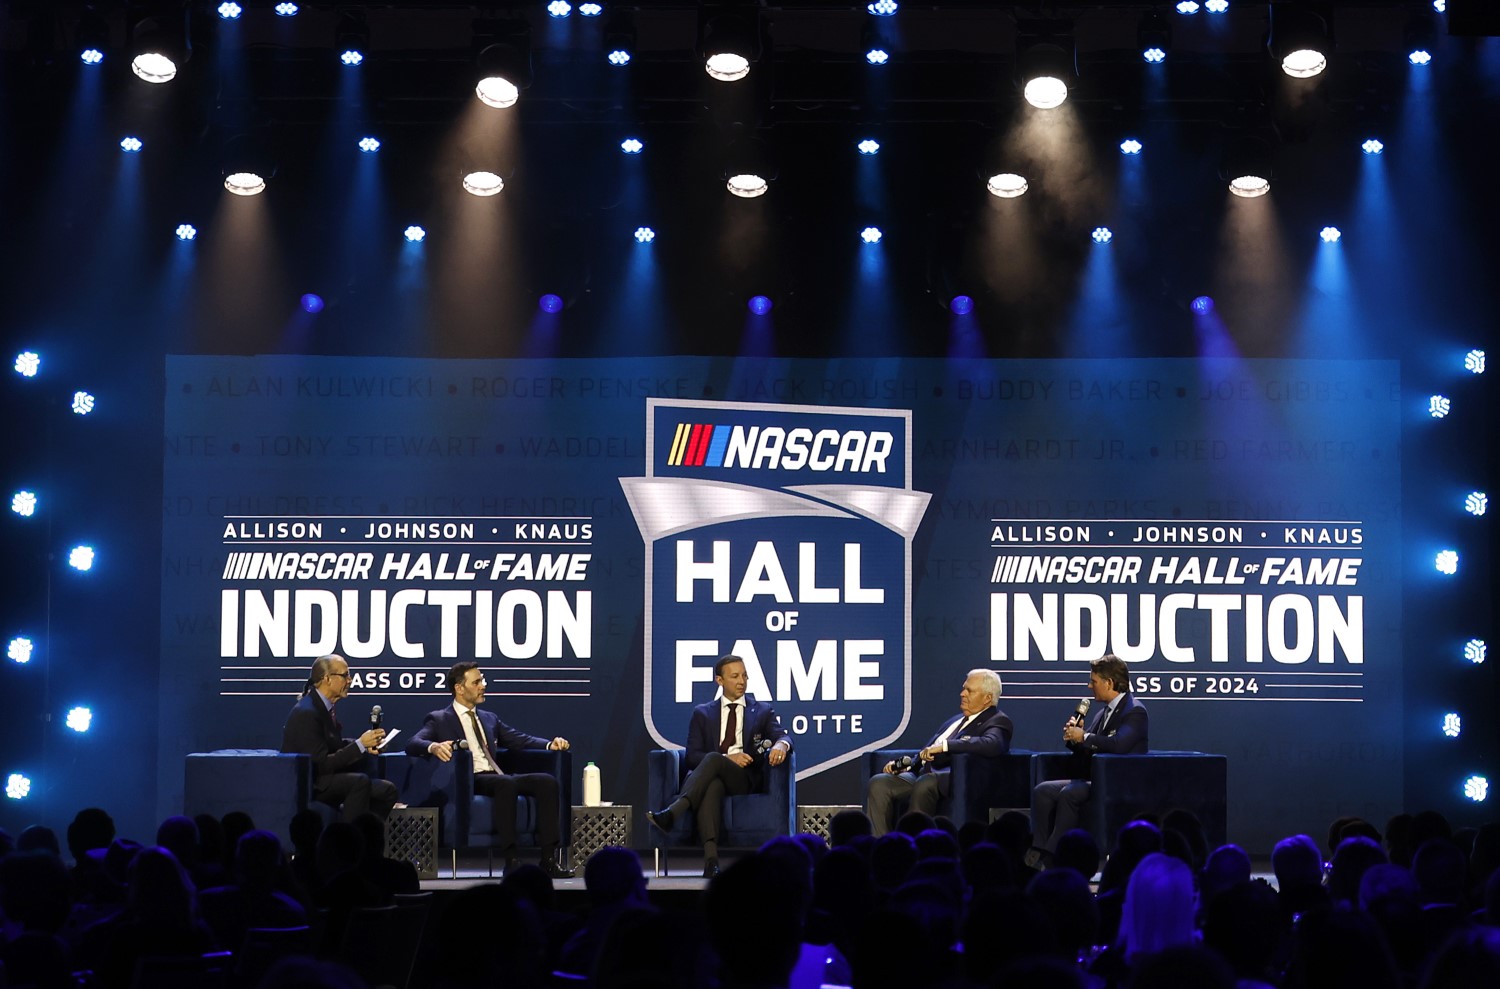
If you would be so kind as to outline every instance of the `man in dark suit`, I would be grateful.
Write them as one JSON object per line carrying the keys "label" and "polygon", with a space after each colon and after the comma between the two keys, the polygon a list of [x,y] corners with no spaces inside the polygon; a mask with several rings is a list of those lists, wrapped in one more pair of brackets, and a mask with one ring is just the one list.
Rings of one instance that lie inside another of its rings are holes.
{"label": "man in dark suit", "polygon": [[397,789],[392,782],[376,779],[354,769],[368,752],[377,752],[384,740],[384,729],[370,729],[354,739],[342,739],[342,729],[334,713],[334,705],[348,695],[352,677],[347,663],[342,656],[328,655],[314,660],[303,696],[289,714],[283,729],[282,752],[306,754],[312,757],[313,795],[316,800],[342,810],[342,819],[350,822],[368,810],[385,820],[397,800]]}
{"label": "man in dark suit", "polygon": [[748,679],[745,663],[738,657],[729,655],[715,662],[715,682],[722,690],[721,699],[695,706],[690,722],[685,764],[691,769],[679,793],[667,808],[647,813],[648,822],[665,831],[670,830],[676,815],[691,809],[695,814],[698,834],[704,845],[705,877],[719,874],[718,843],[724,797],[742,795],[761,789],[764,765],[779,766],[791,750],[791,742],[772,706],[745,696]]}
{"label": "man in dark suit", "polygon": [[1050,865],[1059,839],[1077,826],[1082,806],[1089,799],[1091,759],[1094,753],[1143,754],[1148,752],[1148,716],[1145,706],[1131,696],[1128,666],[1118,656],[1108,655],[1091,663],[1089,685],[1095,702],[1103,705],[1086,730],[1077,715],[1064,726],[1064,741],[1073,756],[1069,779],[1040,782],[1033,790],[1032,821],[1035,845],[1026,855],[1026,865],[1034,867]]}
{"label": "man in dark suit", "polygon": [[572,878],[574,873],[559,864],[556,855],[560,840],[558,780],[546,773],[506,774],[500,769],[498,753],[503,749],[545,749],[561,751],[571,748],[568,740],[560,736],[548,739],[531,735],[508,726],[493,713],[477,709],[485,700],[486,680],[475,661],[456,662],[448,672],[446,682],[453,695],[453,703],[428,714],[405,748],[406,755],[416,757],[430,756],[446,762],[452,758],[455,745],[464,740],[473,757],[474,791],[494,799],[493,828],[509,869],[515,861],[516,799],[522,795],[534,797],[537,815],[536,828],[541,850],[540,865],[552,878]]}
{"label": "man in dark suit", "polygon": [[960,693],[960,713],[944,723],[923,748],[916,753],[908,769],[888,761],[881,774],[871,778],[868,789],[868,811],[875,837],[893,830],[901,804],[908,803],[911,810],[934,815],[941,799],[951,792],[951,754],[967,753],[993,759],[1008,753],[1014,723],[997,706],[1002,687],[999,676],[991,670],[975,669],[968,673]]}

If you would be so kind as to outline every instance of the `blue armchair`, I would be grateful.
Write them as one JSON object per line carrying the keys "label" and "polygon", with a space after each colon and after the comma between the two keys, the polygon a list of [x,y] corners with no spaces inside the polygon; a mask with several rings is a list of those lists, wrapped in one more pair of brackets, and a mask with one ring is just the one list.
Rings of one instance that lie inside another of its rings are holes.
{"label": "blue armchair", "polygon": [[203,753],[190,753],[185,758],[184,813],[190,816],[205,812],[219,818],[232,811],[248,812],[257,827],[274,832],[286,847],[290,846],[289,827],[292,817],[310,806],[322,815],[325,825],[335,819],[335,809],[312,798],[312,758],[301,754],[288,754],[266,749],[224,749]]}
{"label": "blue armchair", "polygon": [[[1158,815],[1177,808],[1193,812],[1201,822],[1211,849],[1227,841],[1227,756],[1193,751],[1154,751],[1148,754],[1127,755],[1097,754],[1091,758],[1091,795],[1083,810],[1080,825],[1091,832],[1104,852],[1111,852],[1120,828],[1145,814]],[[1073,756],[1067,752],[1038,753],[1033,760],[1033,785],[1046,780],[1069,778]]]}
{"label": "blue armchair", "polygon": [[[1005,755],[992,759],[970,754],[953,754],[951,760],[949,797],[940,802],[938,811],[960,826],[970,821],[989,824],[991,808],[1030,808],[1031,752],[1026,750],[1012,750]],[[913,753],[911,749],[883,749],[867,752],[862,797],[863,806],[869,807],[868,792],[870,780],[881,773],[888,762]]]}
{"label": "blue armchair", "polygon": [[[724,847],[758,847],[775,836],[792,834],[795,830],[796,800],[795,796],[796,754],[792,751],[779,766],[765,766],[765,792],[728,797],[724,803],[720,845]],[[652,808],[666,807],[678,792],[686,776],[685,749],[655,749],[648,754],[648,806]],[[694,845],[695,822],[693,812],[685,812],[676,819],[670,832],[663,834],[658,828],[649,828],[651,848],[659,850]]]}
{"label": "blue armchair", "polygon": [[[397,785],[401,801],[411,807],[434,807],[439,809],[439,839],[441,847],[451,851],[453,876],[457,878],[457,855],[460,850],[484,849],[491,854],[490,871],[493,875],[493,851],[498,842],[493,830],[494,800],[474,792],[472,756],[467,750],[456,750],[448,763],[428,756],[411,757],[398,752],[381,756],[383,775]],[[507,773],[545,773],[558,779],[560,844],[566,849],[571,843],[572,772],[570,751],[526,750],[501,750],[500,769]],[[516,832],[518,847],[537,847],[535,799],[524,795],[516,800]]]}

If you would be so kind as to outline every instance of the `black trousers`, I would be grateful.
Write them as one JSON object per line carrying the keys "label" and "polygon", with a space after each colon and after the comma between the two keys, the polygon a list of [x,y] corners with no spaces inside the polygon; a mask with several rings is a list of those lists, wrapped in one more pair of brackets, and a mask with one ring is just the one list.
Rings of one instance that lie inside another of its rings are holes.
{"label": "black trousers", "polygon": [[501,851],[516,845],[516,799],[521,796],[532,796],[536,805],[537,817],[536,824],[538,844],[544,849],[556,848],[560,841],[558,801],[559,797],[558,781],[551,775],[543,773],[514,774],[476,773],[474,779],[475,792],[489,797],[494,801],[493,830],[499,841]]}
{"label": "black trousers", "polygon": [[705,843],[718,842],[722,818],[722,803],[726,796],[744,795],[751,792],[754,781],[748,769],[740,767],[726,756],[717,752],[707,754],[685,779],[680,794],[673,800],[685,800],[694,811],[699,839]]}
{"label": "black trousers", "polygon": [[341,820],[351,822],[361,814],[370,811],[383,820],[387,818],[398,798],[398,790],[394,783],[387,780],[373,779],[364,773],[334,773],[321,776],[314,782],[314,798],[318,801],[341,809]]}

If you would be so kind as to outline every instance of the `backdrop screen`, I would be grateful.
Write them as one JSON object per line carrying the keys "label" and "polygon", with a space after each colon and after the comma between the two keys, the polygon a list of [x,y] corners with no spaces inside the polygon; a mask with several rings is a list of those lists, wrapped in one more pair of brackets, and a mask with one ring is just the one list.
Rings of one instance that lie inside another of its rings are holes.
{"label": "backdrop screen", "polygon": [[1111,651],[1131,663],[1134,693],[1150,708],[1152,747],[1220,752],[1230,757],[1230,835],[1256,849],[1349,812],[1384,821],[1402,794],[1399,379],[1395,362],[1159,359],[1094,361],[798,360],[685,358],[485,361],[261,356],[167,358],[159,781],[163,814],[180,809],[183,753],[225,747],[273,747],[314,656],[338,651],[357,675],[339,716],[352,731],[380,703],[387,726],[412,730],[447,697],[441,674],[460,658],[482,663],[501,719],[536,734],[569,736],[577,759],[601,766],[607,799],[638,804],[645,798],[645,751],[684,743],[690,708],[713,698],[712,661],[729,652],[746,659],[753,695],[772,700],[795,741],[802,803],[858,803],[858,755],[877,746],[922,744],[952,712],[968,669],[997,669],[1019,747],[1050,751],[1087,681],[1087,661]]}

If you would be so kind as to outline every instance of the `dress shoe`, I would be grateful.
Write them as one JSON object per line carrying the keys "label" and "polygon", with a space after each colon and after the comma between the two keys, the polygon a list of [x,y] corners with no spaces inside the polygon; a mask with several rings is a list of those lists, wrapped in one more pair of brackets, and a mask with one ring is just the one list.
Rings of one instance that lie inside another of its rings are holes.
{"label": "dress shoe", "polygon": [[673,815],[670,809],[664,809],[655,811],[647,811],[648,822],[654,827],[663,832],[669,832],[673,826],[674,820]]}
{"label": "dress shoe", "polygon": [[714,878],[720,875],[720,866],[718,858],[711,858],[705,860],[703,872],[703,877],[710,879]]}
{"label": "dress shoe", "polygon": [[539,864],[548,877],[559,880],[576,878],[574,870],[568,869],[556,862],[556,860],[549,857],[542,860]]}

